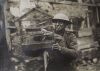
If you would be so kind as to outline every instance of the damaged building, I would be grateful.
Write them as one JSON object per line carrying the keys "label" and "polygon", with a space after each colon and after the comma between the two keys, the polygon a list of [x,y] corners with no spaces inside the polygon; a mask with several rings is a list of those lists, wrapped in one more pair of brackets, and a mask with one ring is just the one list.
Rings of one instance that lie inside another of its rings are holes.
{"label": "damaged building", "polygon": [[[3,65],[5,66],[9,65],[10,61],[13,66],[9,67],[10,68],[9,71],[15,70],[16,71],[41,71],[42,68],[44,70],[42,71],[47,71],[48,62],[48,53],[43,51],[42,47],[43,48],[47,48],[45,49],[52,47],[51,45],[54,43],[54,37],[52,40],[52,37],[48,37],[48,40],[46,40],[42,42],[37,41],[38,40],[41,40],[41,38],[45,39],[46,38],[41,37],[40,35],[44,36],[45,35],[42,35],[43,33],[46,34],[45,37],[46,36],[48,36],[48,32],[43,29],[45,28],[52,29],[47,26],[53,26],[52,23],[53,23],[53,19],[55,16],[60,17],[61,17],[62,14],[66,15],[65,17],[69,19],[72,23],[70,27],[71,30],[74,30],[77,38],[77,43],[78,49],[76,50],[80,51],[81,55],[77,61],[80,66],[79,65],[79,70],[84,71],[89,71],[93,68],[93,71],[98,71],[99,69],[98,70],[94,70],[96,68],[89,66],[92,64],[94,64],[99,63],[99,59],[100,57],[99,52],[100,40],[99,30],[100,18],[100,13],[99,15],[100,9],[100,1],[98,0],[7,0],[7,1],[1,4],[0,3],[0,7],[2,7],[3,8],[4,16],[3,15],[4,20],[0,18],[0,20],[3,20],[4,28],[2,28],[2,22],[0,22],[0,30],[1,30],[5,31],[5,34],[3,34],[6,37],[7,47],[8,60],[9,60],[7,65]],[[52,31],[53,33],[49,32],[50,35],[54,36],[54,31]],[[0,41],[2,37],[2,33],[2,32],[0,31]],[[35,39],[35,35],[37,38],[37,36],[40,37],[40,39]],[[59,40],[61,40],[62,39],[60,35]],[[1,70],[4,71],[8,71],[5,69]],[[33,40],[37,40],[36,41],[35,43]],[[90,69],[86,69],[89,67],[90,67]],[[46,43],[45,45],[44,47],[44,43]],[[38,49],[42,49],[41,51]],[[1,10],[0,13],[1,15]],[[41,30],[42,28],[42,32]],[[34,35],[34,39],[33,37]]]}

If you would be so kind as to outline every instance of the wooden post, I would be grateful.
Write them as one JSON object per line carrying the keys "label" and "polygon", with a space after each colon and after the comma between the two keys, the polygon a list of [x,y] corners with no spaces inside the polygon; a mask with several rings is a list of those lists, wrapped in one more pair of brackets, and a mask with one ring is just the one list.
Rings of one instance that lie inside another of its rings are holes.
{"label": "wooden post", "polygon": [[8,30],[9,23],[7,21],[6,13],[7,15],[6,8],[7,10],[6,6],[7,8],[7,3],[5,3],[4,8],[4,12],[5,24],[5,29],[6,41],[8,46],[8,50],[11,51],[12,49],[12,48],[11,44],[12,46],[11,41],[11,34],[10,36],[11,33],[9,28]]}
{"label": "wooden post", "polygon": [[85,24],[85,21],[82,21],[81,29],[83,29]]}
{"label": "wooden post", "polygon": [[89,17],[89,13],[87,13],[87,25],[89,29],[90,27],[90,22]]}
{"label": "wooden post", "polygon": [[100,22],[99,17],[100,19],[99,14],[98,7],[96,7],[97,19],[97,23],[99,23]]}

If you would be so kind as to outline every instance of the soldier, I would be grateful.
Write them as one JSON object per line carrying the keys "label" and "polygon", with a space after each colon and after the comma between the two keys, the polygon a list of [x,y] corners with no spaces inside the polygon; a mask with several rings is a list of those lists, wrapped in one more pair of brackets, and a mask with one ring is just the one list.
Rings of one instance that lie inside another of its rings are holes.
{"label": "soldier", "polygon": [[[75,67],[74,63],[78,56],[77,47],[76,49],[77,44],[76,37],[74,31],[73,31],[69,29],[70,25],[71,24],[73,24],[69,21],[68,17],[63,14],[58,14],[53,18],[54,32],[56,34],[57,34],[54,38],[55,38],[55,43],[57,43],[53,45],[53,49],[55,49],[51,52],[49,62],[47,69],[47,71],[75,71],[76,67]],[[62,40],[58,41],[57,39],[61,38],[59,37],[60,36],[63,38]],[[59,35],[58,37],[57,35],[58,35]]]}

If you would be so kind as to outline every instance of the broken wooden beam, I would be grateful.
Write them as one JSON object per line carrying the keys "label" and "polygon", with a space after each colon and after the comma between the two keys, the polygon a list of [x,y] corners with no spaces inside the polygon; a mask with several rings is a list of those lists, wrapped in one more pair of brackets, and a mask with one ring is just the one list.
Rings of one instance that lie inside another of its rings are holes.
{"label": "broken wooden beam", "polygon": [[87,3],[81,2],[83,3],[69,1],[59,1],[61,2],[57,1],[59,2],[55,1],[39,1],[42,2],[47,2],[51,4],[60,4],[67,5],[80,6],[98,6],[96,4],[92,3]]}
{"label": "broken wooden beam", "polygon": [[8,29],[18,29],[14,26],[7,26]]}
{"label": "broken wooden beam", "polygon": [[14,22],[20,21],[21,20],[27,16],[31,13],[36,10],[37,11],[48,16],[52,18],[53,16],[47,13],[41,9],[36,8],[32,8],[32,9],[20,17],[15,20]]}
{"label": "broken wooden beam", "polygon": [[32,9],[20,17],[15,20],[15,22],[19,21],[24,18],[35,10],[35,8]]}

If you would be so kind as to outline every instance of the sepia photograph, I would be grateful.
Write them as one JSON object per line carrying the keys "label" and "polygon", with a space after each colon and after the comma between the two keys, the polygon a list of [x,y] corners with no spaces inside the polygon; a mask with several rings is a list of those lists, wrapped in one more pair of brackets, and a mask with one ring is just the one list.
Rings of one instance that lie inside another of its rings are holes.
{"label": "sepia photograph", "polygon": [[100,71],[100,0],[0,0],[0,71]]}

